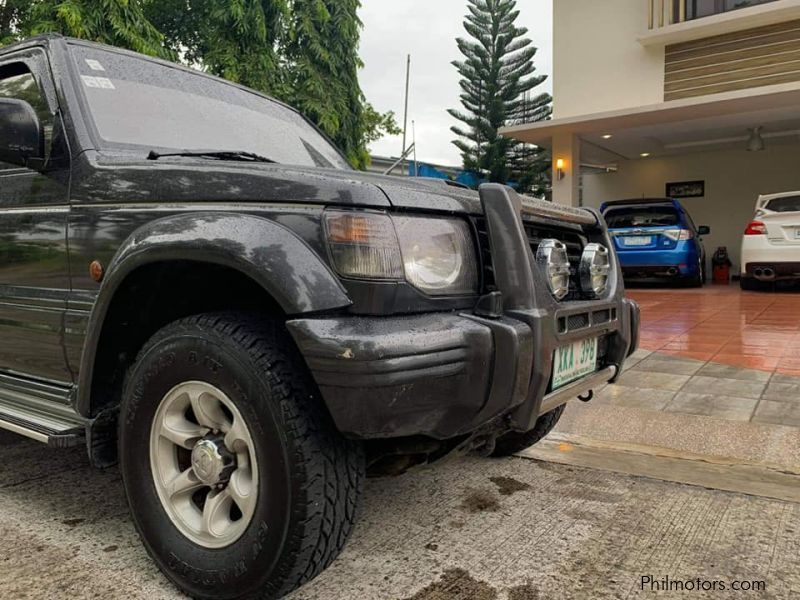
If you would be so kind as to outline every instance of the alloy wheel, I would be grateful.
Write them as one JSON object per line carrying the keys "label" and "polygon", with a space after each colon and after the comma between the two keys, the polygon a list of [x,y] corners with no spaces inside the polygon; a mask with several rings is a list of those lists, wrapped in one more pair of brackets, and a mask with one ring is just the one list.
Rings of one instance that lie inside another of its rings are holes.
{"label": "alloy wheel", "polygon": [[240,412],[228,396],[216,387],[202,381],[188,381],[175,386],[161,400],[153,421],[150,437],[150,460],[155,487],[162,505],[173,524],[182,534],[195,543],[206,548],[222,548],[235,542],[246,530],[253,518],[257,503],[258,485],[258,468],[253,439]]}

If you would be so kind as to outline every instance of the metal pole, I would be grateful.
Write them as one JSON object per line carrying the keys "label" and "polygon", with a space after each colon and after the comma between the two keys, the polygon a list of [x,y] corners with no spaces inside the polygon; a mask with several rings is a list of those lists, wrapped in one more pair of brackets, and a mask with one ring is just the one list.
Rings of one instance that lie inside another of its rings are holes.
{"label": "metal pole", "polygon": [[679,22],[683,23],[686,19],[686,7],[688,0],[678,0],[679,2]]}
{"label": "metal pole", "polygon": [[651,31],[654,27],[654,4],[656,0],[650,0],[648,1],[649,7],[649,12],[648,27]]}
{"label": "metal pole", "polygon": [[659,11],[659,27],[663,27],[664,25],[665,2],[665,0],[659,0],[660,4],[659,5],[660,10]]}
{"label": "metal pole", "polygon": [[416,153],[415,127],[415,120],[412,120],[412,144],[413,150],[414,172],[414,176],[418,178],[418,165]]}
{"label": "metal pole", "polygon": [[414,150],[413,145],[412,145],[402,153],[401,157],[396,160],[391,166],[382,173],[384,175],[390,175],[395,168]]}
{"label": "metal pole", "polygon": [[481,79],[479,82],[479,111],[476,117],[476,141],[477,145],[476,158],[476,171],[480,171],[481,147],[481,136],[480,127],[481,117],[483,113],[483,83]]}
{"label": "metal pole", "polygon": [[[409,87],[410,73],[410,62],[411,58],[409,53],[407,59],[407,64],[405,88],[405,97],[404,118],[403,129],[402,152],[404,152],[406,148],[406,138],[408,110]],[[405,170],[405,162],[403,159],[402,164],[402,169]]]}

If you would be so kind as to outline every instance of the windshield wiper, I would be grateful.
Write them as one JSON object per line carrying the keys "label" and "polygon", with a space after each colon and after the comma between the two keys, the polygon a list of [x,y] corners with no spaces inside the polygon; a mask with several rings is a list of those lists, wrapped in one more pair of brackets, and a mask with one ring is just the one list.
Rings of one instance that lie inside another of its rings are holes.
{"label": "windshield wiper", "polygon": [[243,151],[225,151],[207,150],[185,151],[162,153],[151,150],[146,158],[149,160],[157,160],[163,157],[170,157],[174,156],[181,157],[206,157],[220,160],[241,161],[247,161],[269,163],[276,163],[276,161],[264,156],[255,153]]}

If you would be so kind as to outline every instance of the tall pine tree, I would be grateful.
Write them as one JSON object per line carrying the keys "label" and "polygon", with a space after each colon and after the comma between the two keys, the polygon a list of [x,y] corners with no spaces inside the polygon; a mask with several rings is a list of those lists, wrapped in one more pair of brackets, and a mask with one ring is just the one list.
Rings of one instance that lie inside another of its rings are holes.
{"label": "tall pine tree", "polygon": [[461,150],[464,168],[485,173],[490,181],[504,183],[514,178],[529,190],[543,171],[541,153],[514,140],[500,136],[497,131],[503,126],[546,119],[551,115],[551,95],[544,93],[535,95],[531,92],[547,78],[543,75],[536,75],[533,60],[537,50],[526,36],[528,30],[515,24],[519,15],[515,0],[468,0],[468,12],[463,23],[469,39],[457,38],[457,44],[465,60],[452,62],[462,77],[460,81],[462,110],[450,109],[448,113],[465,125],[450,128],[460,138],[452,142]]}

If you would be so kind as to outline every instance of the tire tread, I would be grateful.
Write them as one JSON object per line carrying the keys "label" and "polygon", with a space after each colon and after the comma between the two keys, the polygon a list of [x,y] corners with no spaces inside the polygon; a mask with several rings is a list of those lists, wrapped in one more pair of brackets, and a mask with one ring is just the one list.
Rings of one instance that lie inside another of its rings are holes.
{"label": "tire tread", "polygon": [[335,428],[304,362],[282,322],[259,315],[235,312],[203,314],[182,319],[167,326],[156,334],[145,346],[140,357],[153,345],[168,337],[200,329],[212,336],[231,341],[245,351],[260,377],[265,379],[273,400],[278,403],[283,429],[288,441],[292,495],[298,499],[292,502],[289,531],[282,554],[266,586],[257,592],[243,598],[279,598],[312,579],[329,566],[342,550],[356,522],[365,473],[364,451],[362,445],[344,438]]}
{"label": "tire tread", "polygon": [[492,453],[492,457],[506,457],[511,456],[537,443],[549,433],[555,426],[559,420],[565,409],[566,405],[564,404],[539,417],[531,430],[522,433],[514,432],[508,433],[502,436],[497,440],[494,451]]}

